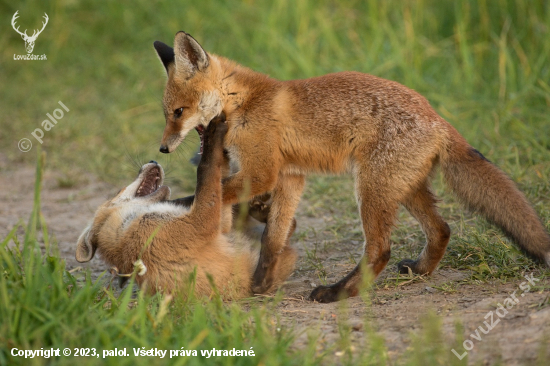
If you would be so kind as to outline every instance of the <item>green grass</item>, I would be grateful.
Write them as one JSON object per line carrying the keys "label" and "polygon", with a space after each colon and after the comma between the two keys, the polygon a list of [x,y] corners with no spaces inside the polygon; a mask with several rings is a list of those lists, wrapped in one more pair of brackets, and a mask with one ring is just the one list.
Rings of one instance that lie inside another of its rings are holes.
{"label": "green grass", "polygon": [[[196,170],[187,162],[199,140],[191,135],[173,155],[159,154],[158,147],[164,125],[161,102],[165,76],[151,43],[158,39],[170,44],[178,30],[188,31],[208,50],[280,79],[304,78],[342,70],[357,70],[397,81],[424,94],[438,112],[459,130],[473,146],[509,174],[526,194],[548,228],[550,223],[550,3],[544,0],[380,1],[246,0],[165,2],[138,0],[131,3],[59,0],[51,1],[25,0],[17,2],[0,1],[0,12],[4,31],[0,33],[0,45],[5,59],[0,62],[1,87],[0,92],[0,158],[5,159],[7,169],[35,163],[37,144],[30,134],[61,101],[70,109],[52,130],[45,133],[42,149],[48,153],[46,169],[59,171],[58,187],[72,187],[85,183],[85,172],[117,185],[133,177],[141,163],[154,159],[166,167],[168,182],[177,194],[193,191]],[[194,344],[197,348],[253,347],[258,357],[228,360],[236,364],[317,364],[324,354],[311,350],[293,350],[291,328],[278,330],[269,303],[246,305],[199,300],[171,302],[162,317],[163,298],[140,297],[136,303],[127,292],[117,297],[100,282],[83,281],[64,269],[64,264],[55,253],[55,242],[49,242],[45,225],[49,218],[39,215],[37,195],[34,212],[23,238],[15,232],[2,239],[0,297],[0,363],[6,363],[9,348],[72,347],[94,346],[103,349],[136,345],[169,349]],[[467,214],[446,190],[438,174],[433,181],[443,216],[449,221],[453,235],[442,266],[471,271],[471,281],[514,280],[525,271],[543,270],[517,251],[502,235],[480,218]],[[319,243],[319,250],[338,243],[362,240],[351,177],[310,177],[304,195],[308,203],[305,215],[333,217],[326,228],[302,234]],[[392,262],[418,255],[424,239],[417,224],[403,211],[392,238],[395,243]],[[11,18],[19,9],[21,29],[38,27],[45,11],[51,20],[36,42],[34,54],[47,54],[48,61],[14,61],[12,54],[25,54],[22,39],[8,27]],[[435,328],[413,345],[413,355],[402,364],[419,364],[427,351],[434,364],[448,364],[444,347],[436,342],[433,349],[422,348],[428,339],[436,339]],[[372,364],[384,364],[384,346],[372,336],[370,345],[354,356]],[[310,251],[309,262],[324,279],[325,271],[315,251]],[[35,144],[31,153],[21,153],[16,144],[24,136]],[[41,243],[51,248],[48,254],[38,252],[36,227],[42,228]],[[148,362],[130,357],[106,359],[113,364]],[[74,364],[73,357],[54,362]],[[47,360],[33,359],[30,364],[44,364]],[[197,358],[187,363],[208,362]],[[80,362],[100,363],[90,358]],[[20,249],[7,250],[18,243]]]}
{"label": "green grass", "polygon": [[[47,230],[39,212],[41,165],[38,164],[35,207],[21,243],[17,237],[17,225],[2,242],[0,249],[0,320],[0,364],[30,364],[28,359],[12,357],[10,353],[13,347],[20,349],[77,348],[95,348],[101,358],[81,358],[85,364],[110,364],[123,365],[150,364],[152,357],[133,358],[133,348],[172,350],[199,350],[197,357],[181,357],[171,360],[173,364],[202,364],[219,363],[241,365],[272,364],[309,364],[320,359],[309,351],[288,351],[292,337],[290,330],[279,324],[278,319],[273,314],[273,302],[246,311],[239,303],[224,304],[218,295],[211,299],[179,298],[170,299],[161,295],[150,297],[139,291],[137,297],[133,296],[131,283],[120,295],[115,295],[110,287],[105,287],[104,277],[92,282],[88,273],[84,277],[74,275],[66,270],[64,261],[51,253],[55,252],[55,243],[44,240],[45,250],[41,251],[37,236],[37,227],[47,239]],[[200,357],[200,349],[244,350],[249,351],[252,347],[255,357]],[[132,358],[115,357],[102,359],[102,350],[126,348]],[[51,360],[56,364],[74,364],[76,359],[72,357],[58,357]],[[45,364],[49,360],[39,357],[32,360],[33,364]]]}
{"label": "green grass", "polygon": [[[89,272],[83,275],[66,270],[64,261],[56,254],[57,244],[49,239],[48,230],[40,210],[41,179],[45,154],[40,154],[37,165],[34,208],[27,225],[17,224],[0,243],[0,365],[73,365],[77,362],[83,365],[143,365],[156,364],[189,365],[223,364],[228,365],[317,365],[321,363],[351,365],[361,364],[384,365],[389,361],[384,340],[371,329],[370,320],[365,318],[366,333],[359,346],[351,342],[351,328],[347,321],[349,310],[344,302],[340,303],[338,320],[340,339],[336,344],[319,349],[317,345],[318,333],[310,332],[307,345],[298,349],[292,344],[298,334],[292,327],[282,324],[276,312],[276,306],[280,300],[278,296],[272,299],[246,299],[232,303],[224,303],[217,294],[209,298],[197,298],[193,296],[167,296],[160,294],[149,296],[142,292],[133,293],[135,274],[131,277],[129,285],[119,294],[114,292],[109,281],[103,276],[92,282]],[[458,364],[449,351],[450,345],[441,340],[440,327],[433,321],[424,322],[425,329],[411,337],[416,346],[402,358],[402,365],[417,365],[420,359],[428,359],[442,365]],[[12,356],[12,349],[23,350],[71,350],[73,356],[34,357],[30,359]],[[206,357],[202,351],[211,349],[253,351],[254,356],[240,357],[216,356]],[[167,351],[165,356],[135,356],[134,352],[153,350]],[[126,350],[127,356],[105,357],[104,350]],[[170,350],[197,352],[186,355],[177,354],[170,358]],[[75,358],[76,348],[88,356]],[[369,304],[368,293],[363,293],[365,304]],[[16,234],[23,231],[23,240]],[[41,232],[43,240],[37,240]]]}
{"label": "green grass", "polygon": [[[110,181],[121,181],[136,169],[133,160],[145,161],[154,158],[168,166],[176,183],[189,191],[194,183],[194,172],[186,160],[198,142],[194,135],[179,150],[181,155],[163,155],[157,152],[164,121],[160,102],[165,78],[164,71],[151,45],[156,38],[171,44],[176,31],[184,29],[197,38],[207,50],[236,60],[247,66],[281,79],[304,78],[342,70],[358,70],[401,82],[425,95],[440,114],[455,126],[473,145],[498,164],[524,187],[540,187],[548,196],[550,125],[547,112],[550,101],[549,43],[550,9],[546,1],[467,1],[448,3],[433,1],[410,2],[394,1],[247,1],[201,2],[181,1],[176,5],[164,2],[134,1],[131,6],[117,2],[44,2],[29,0],[15,3],[0,2],[4,25],[18,9],[22,28],[36,27],[43,12],[49,13],[50,22],[37,41],[34,53],[47,53],[48,61],[26,62],[8,59],[0,64],[4,87],[0,92],[0,103],[3,113],[0,146],[11,161],[32,161],[33,155],[19,152],[16,141],[29,135],[61,101],[70,109],[59,123],[45,135],[43,148],[48,152],[51,166],[92,171]],[[8,29],[0,38],[6,57],[24,53],[21,37]]]}

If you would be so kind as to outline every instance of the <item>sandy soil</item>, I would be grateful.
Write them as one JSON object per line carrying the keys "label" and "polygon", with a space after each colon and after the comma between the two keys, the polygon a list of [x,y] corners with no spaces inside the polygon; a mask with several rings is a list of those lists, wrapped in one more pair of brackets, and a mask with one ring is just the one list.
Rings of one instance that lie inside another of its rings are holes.
{"label": "sandy soil", "polygon": [[[469,276],[467,272],[443,268],[429,278],[416,280],[402,285],[380,286],[371,300],[373,305],[368,307],[360,297],[346,301],[348,323],[352,329],[352,343],[358,348],[365,337],[364,319],[367,315],[376,333],[384,338],[390,358],[394,360],[400,358],[411,344],[411,335],[421,330],[421,317],[430,309],[440,315],[446,340],[453,343],[455,330],[455,321],[459,320],[464,328],[464,338],[473,340],[474,348],[469,353],[469,363],[492,364],[498,360],[507,365],[533,364],[541,350],[550,357],[550,321],[549,290],[539,290],[526,293],[501,321],[487,334],[478,331],[481,342],[469,337],[480,326],[487,328],[483,323],[488,312],[495,309],[497,303],[502,303],[513,291],[518,290],[521,282],[504,284],[497,283],[463,284],[459,283],[454,290],[444,291],[434,288],[450,281],[459,281]],[[51,232],[59,244],[60,255],[65,259],[69,270],[81,265],[74,260],[75,245],[78,235],[92,217],[97,206],[120,188],[102,182],[91,176],[84,179],[85,183],[66,189],[59,188],[56,173],[45,171],[42,199],[42,211]],[[320,284],[313,270],[305,262],[305,249],[314,245],[306,240],[297,248],[301,254],[296,270],[284,287],[285,297],[278,307],[281,321],[292,326],[301,333],[297,341],[297,348],[306,343],[309,331],[319,331],[322,335],[318,347],[322,348],[333,343],[340,338],[338,328],[339,321],[343,316],[342,304],[317,304],[306,300],[313,287]],[[22,220],[27,220],[32,209],[34,177],[34,168],[6,166],[5,159],[0,160],[0,237],[4,237],[11,228]],[[331,247],[319,253],[328,273],[329,282],[336,281],[345,275],[354,265],[346,259],[349,251],[359,254],[361,243],[348,243]],[[299,225],[296,235],[310,227],[323,228],[324,218],[308,218],[303,214],[306,203],[302,202],[297,217]],[[99,260],[95,258],[84,266],[91,269],[95,277],[108,268]],[[386,268],[378,282],[396,276],[395,268]],[[546,288],[550,287],[550,280],[546,279],[536,284]],[[461,355],[464,351],[461,346],[455,350]]]}

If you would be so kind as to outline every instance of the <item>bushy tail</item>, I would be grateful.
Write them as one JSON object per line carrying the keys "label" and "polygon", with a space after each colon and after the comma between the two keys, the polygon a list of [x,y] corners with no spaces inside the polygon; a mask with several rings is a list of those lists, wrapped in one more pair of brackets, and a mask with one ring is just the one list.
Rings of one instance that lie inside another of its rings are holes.
{"label": "bushy tail", "polygon": [[460,135],[452,133],[455,138],[449,143],[440,160],[444,176],[446,181],[461,201],[474,211],[480,213],[489,221],[497,226],[526,253],[530,256],[541,261],[550,267],[550,236],[541,222],[538,216],[525,197],[518,189],[513,181],[480,153],[469,145]]}

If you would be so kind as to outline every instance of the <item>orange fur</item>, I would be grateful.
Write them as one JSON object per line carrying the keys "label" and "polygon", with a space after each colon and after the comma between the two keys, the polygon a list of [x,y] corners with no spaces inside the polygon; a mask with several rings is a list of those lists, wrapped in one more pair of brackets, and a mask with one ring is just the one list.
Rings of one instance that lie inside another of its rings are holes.
{"label": "orange fur", "polygon": [[[247,238],[238,232],[224,233],[226,223],[231,221],[231,210],[224,209],[222,216],[221,188],[222,168],[224,164],[222,142],[227,125],[216,126],[213,122],[206,133],[211,141],[207,141],[203,158],[199,166],[195,201],[190,208],[179,206],[167,200],[170,194],[169,188],[162,185],[163,176],[162,169],[155,161],[143,166],[138,177],[134,182],[98,208],[92,223],[84,231],[77,242],[76,259],[80,262],[86,262],[92,259],[96,251],[106,263],[117,268],[119,273],[133,273],[134,263],[140,258],[147,268],[145,274],[136,276],[136,281],[140,287],[146,286],[149,292],[154,293],[158,291],[169,292],[187,289],[190,276],[196,270],[195,294],[209,296],[213,290],[208,276],[212,277],[215,285],[225,299],[234,299],[251,295],[250,283],[258,258],[258,253]],[[277,285],[283,282],[293,270],[296,255],[292,248],[285,251],[285,266],[275,280]],[[139,195],[141,188],[155,185],[156,189],[144,196]]]}
{"label": "orange fur", "polygon": [[[377,276],[390,259],[390,233],[399,204],[404,205],[421,224],[427,238],[427,244],[417,261],[405,260],[400,265],[401,272],[408,267],[417,273],[432,273],[445,251],[450,235],[449,227],[437,213],[434,197],[429,188],[429,176],[440,162],[447,182],[464,202],[496,224],[526,252],[550,265],[550,238],[531,206],[508,178],[467,143],[452,126],[437,114],[426,99],[414,91],[396,82],[357,72],[343,72],[302,80],[279,81],[241,66],[230,60],[208,53],[188,34],[180,32],[176,35],[174,49],[157,41],[154,45],[169,75],[163,99],[166,123],[160,151],[172,152],[190,130],[199,125],[207,125],[210,115],[223,111],[227,116],[229,129],[224,141],[225,148],[238,169],[223,181],[223,203],[230,204],[268,192],[272,192],[273,200],[262,240],[260,259],[254,277],[253,291],[260,293],[270,287],[280,262],[279,254],[285,247],[295,211],[303,189],[305,176],[310,173],[352,173],[356,181],[356,194],[366,240],[365,257],[351,273],[335,285],[320,287],[313,291],[311,299],[326,302],[357,294],[364,266]],[[185,107],[182,115],[172,113],[180,107]]]}

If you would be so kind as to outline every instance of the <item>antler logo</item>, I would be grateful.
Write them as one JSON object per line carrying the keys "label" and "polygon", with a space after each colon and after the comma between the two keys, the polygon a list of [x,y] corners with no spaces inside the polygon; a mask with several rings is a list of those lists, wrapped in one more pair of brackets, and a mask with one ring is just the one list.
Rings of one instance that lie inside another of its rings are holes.
{"label": "antler logo", "polygon": [[16,28],[16,20],[18,17],[18,12],[17,10],[13,17],[11,23],[14,30],[21,35],[21,36],[25,42],[25,47],[28,54],[32,53],[35,43],[36,40],[38,36],[44,29],[48,22],[48,17],[46,13],[44,14],[45,21],[41,30],[34,30],[32,36],[28,36],[26,33],[27,29],[23,32],[19,32],[19,27]]}

